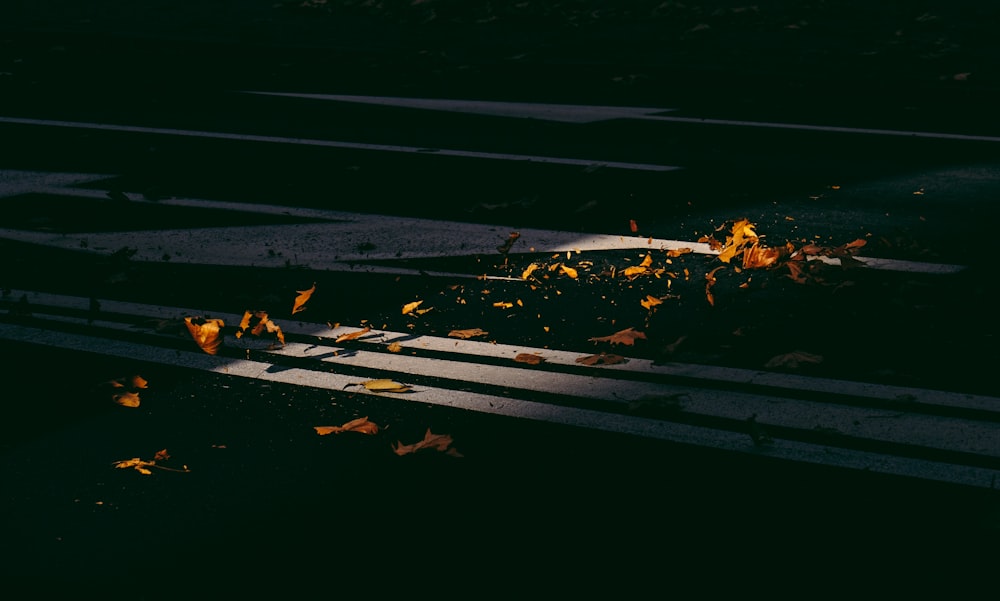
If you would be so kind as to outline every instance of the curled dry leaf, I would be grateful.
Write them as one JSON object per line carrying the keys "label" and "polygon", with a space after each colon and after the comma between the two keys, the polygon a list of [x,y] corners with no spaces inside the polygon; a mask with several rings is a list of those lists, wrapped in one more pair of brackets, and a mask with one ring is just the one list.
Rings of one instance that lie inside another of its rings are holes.
{"label": "curled dry leaf", "polygon": [[305,305],[315,291],[316,289],[315,281],[310,289],[300,291],[296,291],[298,296],[295,299],[293,303],[292,313],[293,315],[306,309]]}
{"label": "curled dry leaf", "polygon": [[450,446],[453,441],[451,435],[441,434],[433,434],[429,428],[428,428],[423,439],[415,443],[409,445],[405,445],[399,440],[393,447],[393,451],[400,456],[414,453],[421,450],[436,450],[457,457],[462,457],[461,453]]}
{"label": "curled dry leaf", "polygon": [[221,329],[224,325],[223,320],[215,318],[206,319],[201,317],[185,317],[185,324],[193,339],[202,350],[208,354],[215,355],[222,344]]}
{"label": "curled dry leaf", "polygon": [[600,342],[608,342],[612,344],[620,344],[628,346],[633,346],[636,339],[646,339],[646,334],[631,327],[620,331],[611,335],[603,337],[592,337],[587,340],[597,343]]}
{"label": "curled dry leaf", "polygon": [[597,354],[589,355],[577,358],[575,362],[590,366],[595,365],[609,365],[622,363],[626,361],[626,358],[620,355],[605,353],[601,353]]}
{"label": "curled dry leaf", "polygon": [[522,272],[521,279],[527,279],[534,271],[540,267],[540,265],[536,263],[532,263]]}
{"label": "curled dry leaf", "polygon": [[250,336],[259,337],[265,332],[273,334],[282,347],[285,343],[283,332],[280,327],[269,318],[266,311],[248,311],[244,313],[235,335],[236,338],[241,338],[249,331]]}
{"label": "curled dry leaf", "polygon": [[367,416],[355,419],[345,423],[341,426],[317,426],[313,428],[319,435],[338,434],[345,432],[355,432],[372,435],[377,434],[380,430],[379,426],[375,423],[370,421]]}
{"label": "curled dry leaf", "polygon": [[371,331],[371,327],[372,326],[368,325],[360,330],[353,332],[341,335],[336,338],[334,342],[337,343],[345,341],[352,340],[356,339]]}
{"label": "curled dry leaf", "polygon": [[488,332],[478,328],[474,328],[470,329],[453,330],[449,332],[448,336],[462,339],[466,339],[488,335]]}
{"label": "curled dry leaf", "polygon": [[537,365],[543,363],[545,360],[545,358],[539,355],[532,354],[526,353],[521,353],[516,355],[514,359],[516,362],[525,363],[533,365]]}
{"label": "curled dry leaf", "polygon": [[391,379],[374,379],[356,383],[347,384],[345,388],[349,386],[363,386],[370,391],[379,392],[391,392],[398,393],[411,391],[412,386],[397,382]]}

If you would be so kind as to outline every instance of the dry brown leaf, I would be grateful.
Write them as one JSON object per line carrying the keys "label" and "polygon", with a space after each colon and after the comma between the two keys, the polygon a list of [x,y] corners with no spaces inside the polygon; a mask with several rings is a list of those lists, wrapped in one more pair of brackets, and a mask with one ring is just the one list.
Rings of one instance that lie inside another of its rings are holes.
{"label": "dry brown leaf", "polygon": [[644,332],[635,330],[633,327],[618,331],[611,335],[603,337],[592,337],[587,340],[594,342],[608,342],[612,344],[620,344],[628,346],[633,346],[636,339],[647,339]]}
{"label": "dry brown leaf", "polygon": [[817,364],[823,362],[823,356],[799,350],[791,352],[775,356],[770,359],[765,363],[764,367],[769,368],[784,367],[782,368],[796,369],[806,364]]}
{"label": "dry brown leaf", "polygon": [[202,350],[208,354],[215,355],[222,344],[221,329],[224,325],[223,320],[215,318],[206,319],[201,317],[185,317],[185,324],[193,339]]}
{"label": "dry brown leaf", "polygon": [[449,332],[448,336],[464,339],[488,335],[488,332],[478,328],[469,329],[453,330]]}
{"label": "dry brown leaf", "polygon": [[315,281],[310,289],[306,290],[296,291],[298,296],[294,300],[292,311],[293,315],[306,309],[305,304],[309,300],[316,289]]}
{"label": "dry brown leaf", "polygon": [[516,362],[525,363],[533,365],[537,365],[543,363],[546,359],[543,357],[538,355],[525,353],[517,354],[514,359]]}
{"label": "dry brown leaf", "polygon": [[245,312],[235,336],[240,339],[246,332],[249,328],[249,333],[253,336],[258,337],[265,332],[272,333],[283,346],[286,343],[281,328],[270,319],[266,311],[245,311]]}
{"label": "dry brown leaf", "polygon": [[502,254],[507,254],[520,235],[519,232],[514,231],[510,234],[508,238],[503,245],[497,247],[499,252]]}
{"label": "dry brown leaf", "polygon": [[463,457],[460,453],[450,446],[453,441],[451,435],[437,434],[433,434],[429,428],[428,428],[423,439],[413,444],[405,445],[399,440],[393,447],[393,451],[400,456],[417,452],[424,449],[435,450],[457,457]]}
{"label": "dry brown leaf", "polygon": [[377,434],[380,430],[379,426],[375,423],[370,421],[367,416],[355,419],[345,423],[341,426],[318,426],[314,428],[319,435],[338,434],[345,432],[355,432],[372,435]]}
{"label": "dry brown leaf", "polygon": [[606,353],[600,353],[577,358],[576,362],[589,366],[596,365],[609,365],[622,363],[626,361],[625,357],[619,355]]}
{"label": "dry brown leaf", "polygon": [[341,335],[336,338],[334,342],[337,343],[350,340],[356,339],[371,331],[371,326],[369,325],[362,329],[357,331]]}

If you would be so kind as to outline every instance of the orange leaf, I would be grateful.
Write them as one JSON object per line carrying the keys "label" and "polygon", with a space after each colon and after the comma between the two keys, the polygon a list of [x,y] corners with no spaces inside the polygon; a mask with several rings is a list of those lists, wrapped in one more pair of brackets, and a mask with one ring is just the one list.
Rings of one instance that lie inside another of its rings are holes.
{"label": "orange leaf", "polygon": [[517,362],[525,363],[535,365],[539,364],[545,361],[545,359],[539,355],[524,353],[522,353],[517,355],[514,359]]}
{"label": "orange leaf", "polygon": [[295,314],[306,309],[305,304],[310,298],[315,291],[316,287],[315,281],[310,289],[301,291],[296,291],[298,295],[294,301],[292,310],[292,314]]}
{"label": "orange leaf", "polygon": [[399,342],[393,342],[387,345],[387,351],[394,353],[398,353],[402,351],[403,347]]}
{"label": "orange leaf", "polygon": [[453,330],[449,332],[448,336],[464,339],[467,339],[475,337],[488,335],[488,332],[478,328],[472,328],[474,329]]}
{"label": "orange leaf", "polygon": [[595,337],[587,339],[593,342],[608,342],[612,344],[621,344],[629,346],[633,346],[636,339],[646,339],[645,333],[630,327],[624,330],[619,331],[611,335],[603,337]]}
{"label": "orange leaf", "polygon": [[112,396],[112,400],[116,403],[123,406],[133,408],[140,406],[140,399],[137,393],[130,391],[126,391]]}
{"label": "orange leaf", "polygon": [[215,318],[205,319],[201,317],[185,317],[185,324],[193,339],[204,352],[211,355],[215,355],[222,343],[221,330],[224,325],[223,320]]}
{"label": "orange leaf", "polygon": [[369,325],[360,330],[346,334],[341,335],[336,338],[334,342],[337,343],[344,341],[351,340],[358,338],[363,335],[371,331],[371,326]]}
{"label": "orange leaf", "polygon": [[630,231],[635,234],[638,230],[637,222],[634,219],[630,219],[629,222]]}
{"label": "orange leaf", "polygon": [[380,430],[379,426],[373,422],[369,421],[368,417],[358,418],[345,423],[341,426],[319,426],[314,428],[319,435],[327,435],[331,433],[337,434],[350,431],[373,435],[378,433]]}

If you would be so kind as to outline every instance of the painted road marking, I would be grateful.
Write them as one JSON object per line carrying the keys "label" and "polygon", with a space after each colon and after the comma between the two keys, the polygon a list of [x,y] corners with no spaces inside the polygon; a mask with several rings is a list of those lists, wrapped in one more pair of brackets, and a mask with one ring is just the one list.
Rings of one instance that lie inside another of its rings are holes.
{"label": "painted road marking", "polygon": [[[1000,398],[989,396],[796,375],[768,371],[683,363],[656,363],[650,360],[627,357],[624,363],[592,367],[600,373],[611,373],[621,377],[649,375],[700,381],[709,386],[722,382],[757,388],[761,387],[822,393],[831,396],[851,397],[919,406],[924,405],[989,412],[1000,412]],[[373,329],[364,336],[353,341],[356,346],[383,347],[395,342],[405,349],[449,354],[461,357],[467,362],[497,359],[512,360],[520,353],[544,355],[546,365],[581,367],[577,359],[591,354],[596,348],[585,350],[565,350],[423,335],[385,330]],[[186,308],[98,299],[104,314],[132,315],[155,319],[179,319],[196,315],[217,317],[231,324],[240,322],[242,315],[199,308]],[[29,304],[42,310],[47,307],[91,312],[90,298],[22,290],[11,290],[7,297],[14,299],[24,296]],[[361,326],[340,326],[332,328],[328,325],[292,319],[281,321],[284,333],[310,337],[322,341],[334,340],[341,335],[357,332]],[[125,325],[129,329],[134,331],[134,325]],[[47,319],[58,319],[53,314]]]}
{"label": "painted road marking", "polygon": [[335,148],[366,151],[405,153],[522,162],[631,170],[664,172],[682,169],[677,166],[558,157],[431,148],[289,137],[242,134],[196,130],[119,125],[114,124],[6,117],[0,117],[0,123],[124,132],[146,134],[221,139],[248,142],[258,142]]}
{"label": "painted road marking", "polygon": [[679,109],[528,103],[473,100],[341,95],[244,91],[251,94],[303,98],[440,111],[582,123],[621,119],[645,120],[697,124],[785,129],[794,130],[939,139],[966,141],[1000,142],[1000,137],[993,136],[851,127],[709,118],[685,117],[657,114],[675,111]]}
{"label": "painted road marking", "polygon": [[[393,401],[427,403],[460,409],[652,438],[700,446],[778,458],[992,488],[1000,471],[976,465],[938,461],[776,438],[764,447],[755,446],[746,433],[703,427],[612,412],[605,412],[495,395],[430,386],[415,386],[411,393],[392,396]],[[351,386],[352,392],[370,395],[380,394],[353,385],[362,377],[356,374],[350,376],[269,362],[214,356],[111,339],[4,323],[0,323],[0,337],[8,340],[202,370],[239,377],[339,391]],[[385,373],[377,371],[371,377],[379,377]]]}
{"label": "painted road marking", "polygon": [[64,187],[92,182],[106,179],[113,176],[98,174],[48,172],[8,170],[0,170],[0,198],[14,196],[34,192],[40,189],[59,190],[54,193],[65,193]]}
{"label": "painted road marking", "polygon": [[[408,268],[364,264],[364,262],[486,255],[496,255],[498,246],[515,230],[520,234],[513,253],[575,253],[599,251],[691,249],[693,253],[711,255],[719,254],[706,243],[648,237],[585,233],[403,217],[270,205],[176,198],[151,201],[136,199],[131,202],[219,209],[329,220],[323,223],[153,230],[60,234],[0,227],[0,238],[45,245],[83,252],[113,251],[127,246],[136,250],[133,260],[160,263],[167,254],[173,262],[232,266],[287,267],[289,261],[317,270],[406,274],[428,273]],[[962,266],[856,256],[871,269],[934,274],[952,274],[966,269]],[[87,189],[40,188],[36,191],[103,201],[107,199],[106,191]],[[824,257],[809,257],[838,265],[839,259]],[[522,281],[518,278],[489,276],[493,279]],[[475,274],[447,274],[464,277],[482,277]]]}
{"label": "painted road marking", "polygon": [[674,109],[633,107],[534,103],[489,101],[371,96],[271,92],[255,91],[243,91],[242,93],[258,95],[324,100],[440,111],[455,112],[507,117],[540,119],[550,121],[577,123],[587,123],[625,118],[641,118],[647,115],[668,112]]}

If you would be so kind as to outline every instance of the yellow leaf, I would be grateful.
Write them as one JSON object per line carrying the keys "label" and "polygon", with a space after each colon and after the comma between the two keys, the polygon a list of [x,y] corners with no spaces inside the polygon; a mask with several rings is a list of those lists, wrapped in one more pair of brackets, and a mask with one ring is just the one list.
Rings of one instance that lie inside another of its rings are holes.
{"label": "yellow leaf", "polygon": [[304,306],[316,289],[315,281],[310,289],[306,290],[296,291],[298,295],[295,299],[293,304],[292,313],[293,314],[303,311],[307,308]]}
{"label": "yellow leaf", "polygon": [[513,303],[507,302],[496,302],[491,306],[498,308],[511,308],[514,306]]}
{"label": "yellow leaf", "polygon": [[534,271],[540,267],[537,263],[532,263],[522,272],[521,279],[527,279],[532,273]]}
{"label": "yellow leaf", "polygon": [[405,304],[402,308],[402,314],[404,315],[412,313],[414,311],[421,305],[423,301],[419,300]]}
{"label": "yellow leaf", "polygon": [[562,264],[560,264],[560,271],[564,274],[573,279],[576,279],[578,276],[577,270]]}
{"label": "yellow leaf", "polygon": [[642,306],[648,310],[652,310],[653,307],[661,304],[664,302],[658,298],[648,294],[645,300],[640,301],[641,306]]}
{"label": "yellow leaf", "polygon": [[391,342],[387,347],[387,351],[394,353],[399,353],[403,349],[402,345],[398,342]]}
{"label": "yellow leaf", "polygon": [[367,389],[376,392],[406,392],[411,390],[411,386],[394,381],[390,379],[374,379],[356,383],[349,384],[346,386],[363,386]]}
{"label": "yellow leaf", "polygon": [[337,343],[344,341],[351,340],[358,338],[363,335],[371,331],[371,326],[369,325],[358,331],[353,332],[341,335],[336,338],[334,342]]}
{"label": "yellow leaf", "polygon": [[211,355],[215,355],[222,343],[221,330],[224,325],[223,320],[215,318],[205,319],[201,317],[185,317],[185,324],[193,339],[204,352]]}

